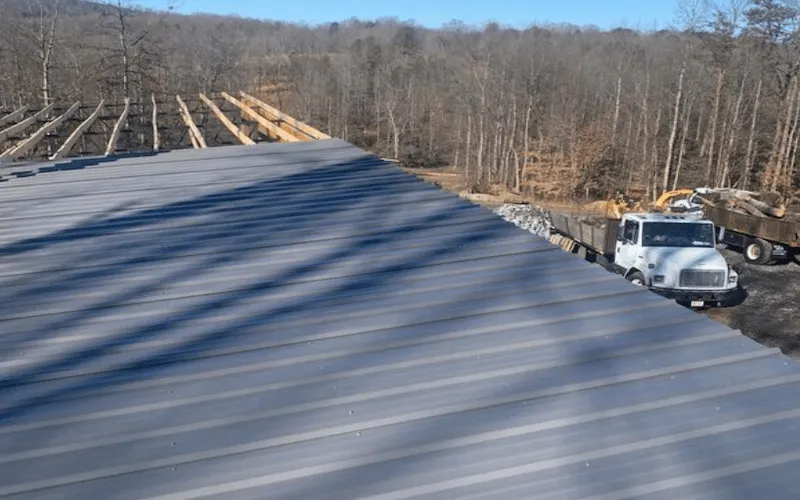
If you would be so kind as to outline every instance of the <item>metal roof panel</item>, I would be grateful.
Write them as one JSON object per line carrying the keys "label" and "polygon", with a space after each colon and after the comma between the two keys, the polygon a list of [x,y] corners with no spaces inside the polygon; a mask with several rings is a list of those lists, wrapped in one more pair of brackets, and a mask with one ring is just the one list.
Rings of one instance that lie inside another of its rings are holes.
{"label": "metal roof panel", "polygon": [[639,288],[463,200],[404,174],[400,169],[340,140],[328,140],[85,159],[21,167],[34,175],[11,178],[0,187],[0,442],[0,494],[15,498],[550,498],[791,498],[800,441],[799,369],[795,363],[729,328]]}

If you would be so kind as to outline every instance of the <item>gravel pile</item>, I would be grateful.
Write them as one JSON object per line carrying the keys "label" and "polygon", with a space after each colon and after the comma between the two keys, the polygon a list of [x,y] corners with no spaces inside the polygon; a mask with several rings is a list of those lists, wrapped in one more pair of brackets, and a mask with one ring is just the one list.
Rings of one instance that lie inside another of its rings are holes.
{"label": "gravel pile", "polygon": [[506,220],[525,230],[543,237],[548,237],[550,228],[549,217],[547,211],[527,204],[505,204],[494,210],[496,214],[502,217]]}

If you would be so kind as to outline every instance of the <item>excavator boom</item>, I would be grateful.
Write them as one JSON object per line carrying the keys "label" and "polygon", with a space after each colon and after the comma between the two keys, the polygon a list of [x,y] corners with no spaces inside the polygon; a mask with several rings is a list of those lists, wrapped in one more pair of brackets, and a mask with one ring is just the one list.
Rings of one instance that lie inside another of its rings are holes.
{"label": "excavator boom", "polygon": [[695,189],[679,189],[664,192],[656,201],[654,204],[654,207],[660,210],[665,210],[668,203],[676,198],[688,198],[695,193]]}

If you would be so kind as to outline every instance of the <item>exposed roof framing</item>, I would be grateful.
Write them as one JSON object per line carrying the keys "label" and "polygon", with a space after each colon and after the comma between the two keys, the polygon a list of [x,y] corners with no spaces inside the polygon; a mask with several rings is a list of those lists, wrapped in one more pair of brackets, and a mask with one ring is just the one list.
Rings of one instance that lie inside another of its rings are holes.
{"label": "exposed roof framing", "polygon": [[271,106],[259,99],[240,90],[240,94],[244,99],[245,104],[250,102],[263,110],[267,114],[267,118],[284,122],[292,127],[301,134],[313,139],[330,139],[330,136],[290,116]]}
{"label": "exposed roof framing", "polygon": [[233,135],[244,145],[254,145],[255,143],[250,137],[242,132],[220,109],[217,105],[204,94],[200,93],[200,98],[212,111],[216,116],[229,131]]}
{"label": "exposed roof framing", "polygon": [[58,160],[68,155],[81,137],[95,122],[100,115],[104,105],[105,101],[101,99],[101,101],[95,110],[87,119],[83,121],[67,139],[61,147],[49,158],[52,160]]}
{"label": "exposed roof framing", "polygon": [[0,142],[4,141],[20,132],[24,131],[49,113],[54,107],[56,103],[51,103],[51,104],[42,109],[30,117],[23,120],[0,132]]}
{"label": "exposed roof framing", "polygon": [[124,125],[130,111],[130,99],[125,97],[125,107],[120,117],[116,122],[110,138],[107,145],[105,153],[106,156],[113,154],[116,150],[119,137],[121,130]]}
{"label": "exposed roof framing", "polygon": [[23,141],[13,148],[3,153],[0,157],[6,157],[15,159],[23,156],[32,149],[36,147],[46,134],[58,127],[73,116],[80,106],[79,101],[72,105],[69,109],[56,118],[47,123],[43,126],[27,139]]}
{"label": "exposed roof framing", "polygon": [[4,126],[10,123],[13,123],[17,121],[27,112],[30,107],[29,105],[26,105],[16,110],[1,118],[0,119],[0,126]]}
{"label": "exposed roof framing", "polygon": [[195,148],[208,148],[207,144],[202,134],[195,123],[187,106],[179,94],[175,97],[179,105],[182,118],[190,131],[190,138],[192,139],[192,143]]}
{"label": "exposed roof framing", "polygon": [[[178,95],[157,97],[154,93],[146,100],[125,99],[121,102],[79,103],[68,107],[55,102],[41,109],[26,105],[0,118],[0,124],[7,127],[0,132],[0,156],[12,160],[43,160],[56,161],[72,156],[94,155],[107,156],[125,152],[156,152],[187,147],[187,134],[192,147],[199,149],[232,144],[253,145],[262,142],[295,142],[330,138],[326,134],[284,113],[248,92],[239,92],[240,99],[227,92],[218,94]],[[25,131],[38,122],[42,122],[38,129],[26,137]],[[67,110],[54,120],[49,115],[55,110]]]}
{"label": "exposed roof framing", "polygon": [[288,142],[295,142],[300,140],[298,137],[284,130],[277,125],[266,118],[241,101],[235,98],[226,92],[222,92],[221,96],[237,107],[246,115],[257,122],[271,133],[281,140]]}

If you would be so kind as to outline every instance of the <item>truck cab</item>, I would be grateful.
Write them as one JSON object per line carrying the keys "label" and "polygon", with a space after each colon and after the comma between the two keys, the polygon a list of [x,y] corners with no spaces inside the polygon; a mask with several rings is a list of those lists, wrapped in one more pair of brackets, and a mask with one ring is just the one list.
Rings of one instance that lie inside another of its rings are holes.
{"label": "truck cab", "polygon": [[653,291],[691,307],[700,308],[709,305],[721,305],[732,299],[734,294],[739,293],[738,274],[727,263],[723,256],[715,247],[715,230],[713,222],[690,216],[657,214],[624,214],[619,224],[614,255],[614,268],[630,281],[638,286],[647,286]]}

